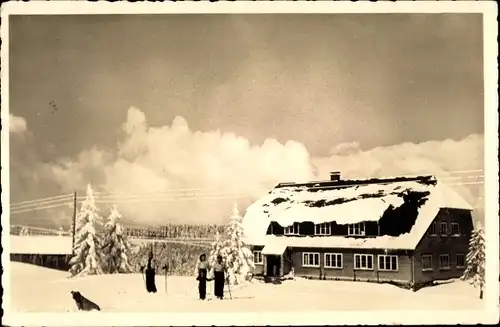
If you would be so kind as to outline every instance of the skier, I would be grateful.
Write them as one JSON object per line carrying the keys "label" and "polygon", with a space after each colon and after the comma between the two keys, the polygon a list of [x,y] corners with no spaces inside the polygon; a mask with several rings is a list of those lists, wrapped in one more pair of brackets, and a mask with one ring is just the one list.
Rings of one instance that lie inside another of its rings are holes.
{"label": "skier", "polygon": [[206,256],[205,254],[201,254],[199,258],[199,260],[196,266],[197,272],[197,279],[199,283],[198,287],[199,291],[199,297],[201,300],[205,300],[206,296],[206,287],[207,277],[208,267],[209,269],[208,263],[206,260]]}
{"label": "skier", "polygon": [[226,266],[222,259],[222,258],[221,254],[217,256],[217,260],[215,263],[213,268],[214,272],[214,293],[216,297],[222,300],[224,295],[225,273],[227,270]]}
{"label": "skier", "polygon": [[153,262],[153,252],[150,252],[147,267],[145,272],[146,278],[146,288],[149,293],[156,293],[157,289],[155,283],[155,266]]}

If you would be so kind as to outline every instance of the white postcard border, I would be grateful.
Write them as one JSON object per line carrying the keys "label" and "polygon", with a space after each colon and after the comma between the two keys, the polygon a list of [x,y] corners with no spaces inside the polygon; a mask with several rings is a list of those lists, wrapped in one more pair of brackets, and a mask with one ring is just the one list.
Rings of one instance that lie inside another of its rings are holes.
{"label": "white postcard border", "polygon": [[387,2],[293,2],[242,1],[209,3],[205,2],[127,3],[57,1],[53,2],[37,2],[10,2],[2,5],[2,19],[1,78],[2,82],[1,105],[2,130],[1,135],[2,192],[1,197],[3,209],[2,218],[2,262],[4,270],[2,275],[4,320],[5,325],[37,325],[82,326],[151,325],[279,325],[372,324],[454,324],[497,323],[499,318],[499,287],[487,287],[484,294],[485,309],[478,311],[349,311],[228,313],[129,313],[34,313],[24,314],[9,312],[10,303],[9,234],[10,229],[8,204],[10,200],[9,159],[9,71],[8,62],[9,34],[8,15],[91,14],[168,14],[191,13],[380,13],[483,13],[484,30],[485,140],[484,164],[485,186],[485,218],[486,249],[486,285],[498,285],[497,278],[499,274],[499,259],[498,178],[498,110],[498,93],[497,36],[496,3],[491,1],[451,2],[447,1]]}

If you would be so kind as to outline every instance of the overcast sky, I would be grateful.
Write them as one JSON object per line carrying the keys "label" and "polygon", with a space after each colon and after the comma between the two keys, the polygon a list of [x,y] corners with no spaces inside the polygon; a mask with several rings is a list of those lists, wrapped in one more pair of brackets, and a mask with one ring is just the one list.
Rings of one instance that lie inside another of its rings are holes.
{"label": "overcast sky", "polygon": [[[23,156],[17,163],[25,163],[30,160],[50,164],[61,158],[82,158],[82,151],[95,147],[114,153],[127,134],[121,126],[133,116],[129,109],[134,106],[151,127],[171,126],[175,117],[182,116],[191,131],[209,132],[216,130],[233,133],[247,140],[250,146],[261,146],[266,138],[276,139],[281,145],[292,139],[304,146],[310,158],[330,157],[339,144],[355,144],[357,151],[408,143],[418,144],[427,141],[462,140],[473,134],[483,134],[483,76],[481,15],[471,14],[361,14],[283,15],[182,15],[10,16],[10,113],[25,119],[30,136],[21,141],[11,137],[13,155]],[[13,199],[22,200],[48,190],[44,186],[34,192],[13,185]],[[11,174],[21,175],[22,168],[13,166]]]}

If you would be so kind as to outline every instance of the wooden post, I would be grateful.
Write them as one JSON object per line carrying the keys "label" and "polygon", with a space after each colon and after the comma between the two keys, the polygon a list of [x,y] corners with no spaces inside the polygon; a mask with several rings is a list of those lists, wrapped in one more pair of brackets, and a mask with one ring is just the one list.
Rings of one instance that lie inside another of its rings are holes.
{"label": "wooden post", "polygon": [[263,272],[264,276],[268,277],[267,276],[267,255],[262,255],[263,261]]}
{"label": "wooden post", "polygon": [[74,256],[75,252],[74,254],[75,248],[74,250],[75,244],[76,225],[77,203],[77,192],[74,192],[74,202],[73,215],[73,219],[72,238],[72,253]]}
{"label": "wooden post", "polygon": [[167,295],[167,278],[169,267],[169,263],[167,262],[165,266],[165,292]]}
{"label": "wooden post", "polygon": [[280,271],[279,276],[282,277],[284,276],[284,252],[281,256],[280,254]]}
{"label": "wooden post", "polygon": [[414,285],[416,284],[415,279],[415,256],[414,251],[411,256],[410,254],[411,264],[411,281],[412,285]]}

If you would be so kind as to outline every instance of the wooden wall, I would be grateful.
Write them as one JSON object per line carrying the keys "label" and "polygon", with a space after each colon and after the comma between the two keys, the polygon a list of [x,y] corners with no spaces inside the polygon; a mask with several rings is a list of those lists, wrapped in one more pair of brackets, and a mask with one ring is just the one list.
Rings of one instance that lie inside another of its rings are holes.
{"label": "wooden wall", "polygon": [[68,263],[71,257],[70,255],[52,255],[30,254],[14,254],[10,253],[10,261],[20,262],[37,265],[43,267],[60,270],[68,271],[70,267]]}
{"label": "wooden wall", "polygon": [[[376,250],[330,249],[323,249],[293,248],[292,255],[293,266],[295,267],[295,275],[303,277],[326,279],[334,279],[355,280],[368,281],[387,282],[391,281],[405,283],[412,283],[412,253],[400,252],[386,253],[389,254],[398,255],[398,271],[378,271],[378,254],[384,254],[384,251]],[[354,253],[365,254],[373,254],[373,270],[354,270]],[[325,253],[343,253],[343,265],[342,269],[330,268],[325,268]],[[302,267],[302,256],[304,252],[311,252],[320,253],[320,267]]]}
{"label": "wooden wall", "polygon": [[[467,255],[469,241],[473,227],[471,212],[465,210],[451,209],[441,209],[435,219],[437,236],[431,236],[426,234],[417,246],[415,253],[415,281],[418,283],[425,283],[434,280],[442,280],[460,277],[466,268],[456,268],[456,254],[462,254]],[[439,270],[439,254],[449,254],[450,266],[450,270]],[[422,256],[427,254],[432,255],[432,271],[422,271]],[[451,235],[451,222],[459,222],[460,236],[458,237]],[[440,222],[448,222],[448,236],[440,236]]]}
{"label": "wooden wall", "polygon": [[[263,263],[261,264],[255,264],[255,268],[253,272],[254,275],[264,275],[265,269],[265,259],[263,256]],[[253,254],[253,251],[262,251],[263,247],[264,246],[251,246],[250,248]]]}

